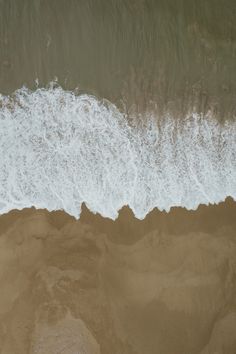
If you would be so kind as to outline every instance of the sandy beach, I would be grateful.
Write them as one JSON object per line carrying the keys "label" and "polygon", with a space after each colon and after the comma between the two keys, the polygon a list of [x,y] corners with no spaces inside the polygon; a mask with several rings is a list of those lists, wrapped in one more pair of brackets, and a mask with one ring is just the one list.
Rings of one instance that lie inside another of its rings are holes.
{"label": "sandy beach", "polygon": [[48,212],[44,210],[27,209],[20,211],[13,211],[0,217],[1,233],[0,240],[1,284],[0,305],[0,343],[1,353],[8,354],[30,353],[49,354],[56,353],[71,354],[78,353],[171,354],[195,353],[204,354],[234,354],[236,350],[236,261],[235,219],[236,203],[229,198],[225,202],[211,206],[200,206],[197,211],[188,211],[175,207],[169,214],[155,210],[142,221],[135,219],[129,209],[123,207],[116,222],[91,213],[84,207],[79,222],[63,212]]}

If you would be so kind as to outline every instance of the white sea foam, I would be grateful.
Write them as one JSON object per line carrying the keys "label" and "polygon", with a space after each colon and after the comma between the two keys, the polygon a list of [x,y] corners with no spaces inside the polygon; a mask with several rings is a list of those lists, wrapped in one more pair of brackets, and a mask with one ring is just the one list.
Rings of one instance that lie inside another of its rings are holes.
{"label": "white sea foam", "polygon": [[60,88],[50,88],[31,91],[24,89],[17,91],[12,97],[0,96],[0,144],[1,148],[0,173],[0,214],[10,210],[33,206],[50,210],[57,210],[61,209],[78,218],[81,211],[81,205],[84,201],[91,211],[113,219],[117,217],[119,208],[128,204],[136,216],[141,219],[155,207],[167,211],[173,206],[180,206],[195,210],[199,204],[217,203],[230,196],[236,200],[236,122],[225,122],[222,126],[210,116],[202,117],[194,113],[180,121],[167,116],[159,121],[150,113],[142,127],[129,124],[123,114],[111,103],[88,95],[77,96]]}

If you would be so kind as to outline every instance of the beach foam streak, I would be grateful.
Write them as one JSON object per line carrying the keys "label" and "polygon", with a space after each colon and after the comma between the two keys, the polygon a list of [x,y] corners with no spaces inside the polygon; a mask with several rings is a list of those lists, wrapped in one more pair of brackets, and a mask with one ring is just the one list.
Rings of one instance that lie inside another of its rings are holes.
{"label": "beach foam streak", "polygon": [[32,91],[22,88],[12,95],[0,97],[0,145],[1,149],[0,172],[0,214],[5,213],[13,209],[21,209],[27,207],[45,208],[50,211],[62,209],[79,219],[83,201],[91,211],[113,219],[117,217],[119,209],[128,204],[136,217],[142,219],[155,207],[167,211],[173,206],[180,206],[195,210],[199,204],[217,203],[229,196],[236,200],[236,122],[225,121],[222,125],[209,114],[205,116],[193,113],[180,120],[167,115],[160,119],[153,113],[144,113],[143,123],[134,123],[134,119],[130,120],[111,103],[105,100],[101,100],[89,95],[78,95],[56,87]]}

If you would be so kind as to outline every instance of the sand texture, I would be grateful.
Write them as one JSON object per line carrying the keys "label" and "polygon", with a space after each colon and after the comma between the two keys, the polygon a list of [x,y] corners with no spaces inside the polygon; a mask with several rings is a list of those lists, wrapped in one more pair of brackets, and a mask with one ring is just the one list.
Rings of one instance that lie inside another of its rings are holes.
{"label": "sand texture", "polygon": [[1,354],[100,354],[236,354],[236,221],[235,216],[236,204],[229,199],[217,206],[202,206],[192,212],[181,209],[173,209],[169,214],[154,211],[143,221],[136,220],[129,209],[123,209],[115,222],[92,214],[84,207],[80,222],[62,212],[50,213],[42,210],[28,209],[17,211],[1,216],[0,221],[0,350]]}

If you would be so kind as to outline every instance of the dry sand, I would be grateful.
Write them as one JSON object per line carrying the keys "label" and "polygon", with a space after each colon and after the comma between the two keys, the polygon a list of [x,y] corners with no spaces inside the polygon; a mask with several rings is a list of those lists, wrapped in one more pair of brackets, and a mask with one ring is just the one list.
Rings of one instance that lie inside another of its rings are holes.
{"label": "dry sand", "polygon": [[155,210],[142,221],[135,219],[129,209],[124,208],[116,222],[91,214],[84,206],[80,222],[62,212],[50,213],[46,211],[31,209],[20,211],[15,211],[0,217],[0,350],[1,354],[25,354],[29,353],[48,354],[179,354],[236,354],[236,204],[230,198],[217,206],[200,206],[197,211],[188,211],[178,208],[166,213]]}

